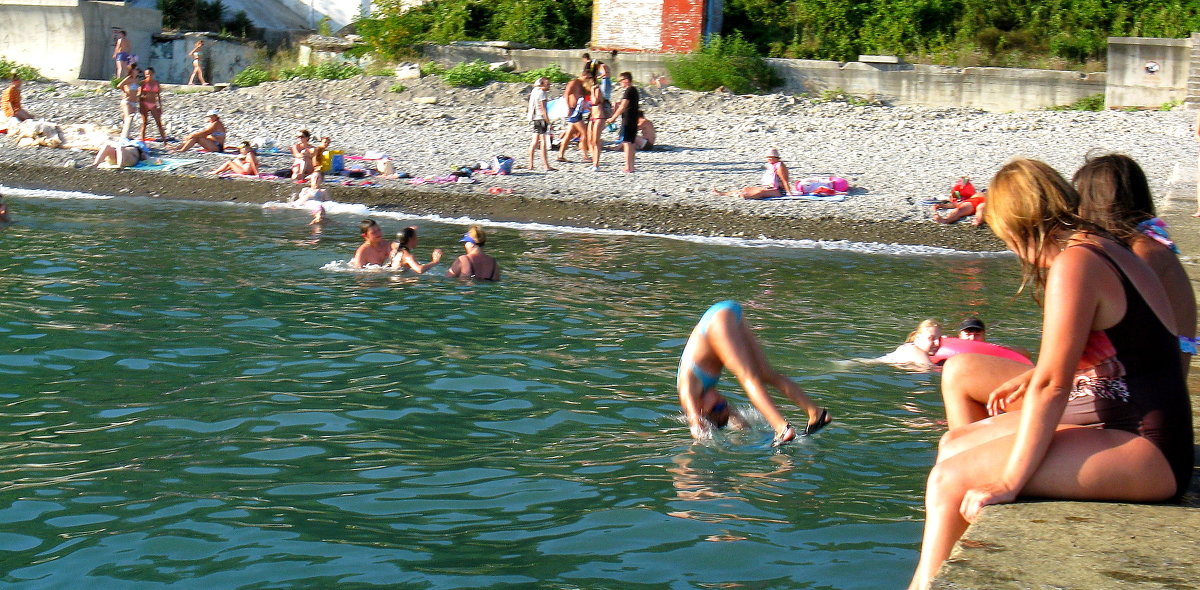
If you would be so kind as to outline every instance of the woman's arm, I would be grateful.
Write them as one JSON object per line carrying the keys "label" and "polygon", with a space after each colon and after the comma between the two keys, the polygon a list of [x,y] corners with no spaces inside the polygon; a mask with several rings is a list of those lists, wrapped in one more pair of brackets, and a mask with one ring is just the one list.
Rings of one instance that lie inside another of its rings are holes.
{"label": "woman's arm", "polygon": [[246,163],[247,168],[245,174],[249,175],[258,176],[259,174],[258,161],[255,153],[251,151],[247,154]]}
{"label": "woman's arm", "polygon": [[786,165],[782,162],[780,162],[776,170],[776,176],[780,179],[783,194],[790,194],[792,191],[790,184],[789,174]]}

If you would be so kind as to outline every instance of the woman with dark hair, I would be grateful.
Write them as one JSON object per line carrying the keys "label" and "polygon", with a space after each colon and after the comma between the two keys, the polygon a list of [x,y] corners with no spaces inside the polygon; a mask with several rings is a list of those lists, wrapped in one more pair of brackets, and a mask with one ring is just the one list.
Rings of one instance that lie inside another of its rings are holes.
{"label": "woman with dark hair", "polygon": [[1144,171],[1131,157],[1120,154],[1111,154],[1089,159],[1074,175],[1073,182],[1081,200],[1079,210],[1080,216],[1099,225],[1111,234],[1118,236],[1129,243],[1134,253],[1156,272],[1165,289],[1173,310],[1181,338],[1182,368],[1186,377],[1195,345],[1197,312],[1195,295],[1188,276],[1178,258],[1178,249],[1167,234],[1165,223],[1157,217],[1151,193]]}
{"label": "woman with dark hair", "polygon": [[155,77],[155,72],[153,68],[146,68],[143,70],[144,80],[138,91],[139,109],[142,121],[140,132],[140,137],[144,139],[149,120],[152,117],[156,123],[159,131],[159,141],[165,144],[168,140],[162,121],[162,109],[161,86]]}
{"label": "woman with dark hair", "polygon": [[397,240],[393,243],[391,265],[392,270],[403,270],[407,268],[418,274],[422,274],[439,263],[443,253],[441,249],[433,249],[431,262],[422,264],[417,261],[413,253],[418,244],[417,227],[409,226],[397,235]]}
{"label": "woman with dark hair", "polygon": [[1171,306],[1153,270],[1104,228],[1078,216],[1080,200],[1073,186],[1043,162],[1017,158],[1004,166],[992,181],[985,223],[1022,260],[1024,287],[1033,285],[1045,310],[1039,361],[1023,382],[1021,408],[974,424],[944,437],[927,483],[925,528],[920,559],[909,589],[926,589],[960,537],[986,505],[1012,502],[1020,496],[1098,501],[1157,502],[1181,497],[1191,480],[1193,450],[1190,399],[1179,363],[1177,329]]}

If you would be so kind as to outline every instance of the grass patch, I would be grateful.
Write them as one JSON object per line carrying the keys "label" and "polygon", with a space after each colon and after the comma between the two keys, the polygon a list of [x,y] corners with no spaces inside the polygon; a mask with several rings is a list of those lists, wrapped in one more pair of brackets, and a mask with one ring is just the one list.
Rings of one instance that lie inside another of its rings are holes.
{"label": "grass patch", "polygon": [[1047,107],[1045,110],[1054,111],[1101,111],[1105,110],[1105,97],[1103,93],[1098,93],[1080,99],[1069,105],[1063,105]]}
{"label": "grass patch", "polygon": [[388,89],[389,92],[396,93],[401,93],[407,90],[407,88],[405,85],[398,83],[391,85]]}
{"label": "grass patch", "polygon": [[667,58],[666,66],[675,85],[685,89],[704,92],[723,87],[737,94],[744,94],[765,92],[779,83],[779,78],[758,53],[754,45],[742,38],[740,34],[729,36],[713,36],[699,51],[677,57]]}
{"label": "grass patch", "polygon": [[37,80],[41,79],[41,73],[34,67],[0,58],[0,78],[6,80],[10,80],[14,74],[24,80]]}

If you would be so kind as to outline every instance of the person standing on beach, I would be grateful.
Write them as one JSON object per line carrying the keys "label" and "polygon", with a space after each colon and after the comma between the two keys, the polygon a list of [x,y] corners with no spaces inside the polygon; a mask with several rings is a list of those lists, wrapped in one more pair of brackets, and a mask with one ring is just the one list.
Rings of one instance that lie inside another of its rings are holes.
{"label": "person standing on beach", "polygon": [[117,30],[112,57],[115,63],[115,75],[119,78],[124,78],[131,69],[131,61],[132,55],[131,44],[127,37],[126,31],[122,30]]}
{"label": "person standing on beach", "polygon": [[159,141],[165,144],[168,140],[162,121],[161,85],[156,79],[153,67],[144,69],[144,80],[138,91],[139,105],[142,121],[140,132],[140,137],[145,139],[149,118],[153,116],[159,131]]}
{"label": "person standing on beach", "polygon": [[587,95],[586,83],[592,79],[586,68],[578,77],[567,83],[563,98],[566,102],[568,114],[566,118],[567,128],[560,142],[559,154],[557,160],[561,162],[566,162],[565,153],[569,146],[572,139],[578,137],[582,140],[585,133],[580,103],[584,101]]}
{"label": "person standing on beach", "polygon": [[749,424],[716,389],[722,369],[727,368],[734,374],[745,391],[751,403],[771,426],[775,434],[772,446],[779,446],[792,440],[799,434],[784,417],[767,392],[767,385],[772,386],[807,412],[808,422],[800,433],[807,435],[817,432],[832,421],[827,411],[816,405],[796,383],[779,373],[769,364],[760,345],[743,320],[742,306],[734,300],[725,300],[712,305],[704,314],[693,330],[682,354],[677,374],[678,393],[693,439],[705,438],[706,424],[721,428],[732,422],[735,428],[745,428]]}
{"label": "person standing on beach", "polygon": [[385,265],[391,253],[391,243],[383,238],[382,229],[373,219],[368,218],[361,221],[359,225],[361,234],[365,242],[359,246],[349,264],[353,268],[362,268],[367,265]]}
{"label": "person standing on beach", "polygon": [[4,91],[0,99],[0,105],[6,118],[15,118],[19,121],[23,121],[33,119],[32,115],[22,107],[21,96],[21,90],[22,80],[15,72],[12,76],[10,84]]}
{"label": "person standing on beach", "polygon": [[121,93],[121,101],[120,108],[122,115],[122,127],[121,138],[128,138],[132,128],[133,121],[138,113],[139,106],[138,93],[139,89],[138,78],[140,74],[140,70],[132,66],[125,76],[118,84],[118,89]]}
{"label": "person standing on beach", "polygon": [[590,53],[584,53],[582,56],[584,70],[589,72],[595,82],[601,89],[605,100],[611,100],[612,86],[610,68],[603,61],[591,59]]}
{"label": "person standing on beach", "polygon": [[613,115],[609,118],[608,123],[614,123],[620,116],[622,123],[620,130],[620,140],[625,157],[624,173],[633,173],[635,169],[636,141],[638,132],[639,92],[632,82],[632,74],[628,72],[622,72],[619,77],[621,86],[624,90],[622,97]]}
{"label": "person standing on beach", "polygon": [[500,270],[497,261],[483,251],[486,240],[485,232],[477,225],[473,225],[469,229],[459,241],[464,247],[466,253],[458,257],[447,272],[447,277],[472,278],[491,281],[497,281],[500,277]]}
{"label": "person standing on beach", "polygon": [[527,114],[532,126],[534,135],[529,148],[529,160],[528,169],[533,170],[535,165],[535,153],[540,150],[542,160],[547,171],[555,171],[556,169],[550,166],[548,155],[550,138],[549,133],[549,116],[546,108],[547,98],[547,92],[550,86],[549,78],[542,77],[537,80],[531,93],[528,105]]}
{"label": "person standing on beach", "polygon": [[193,48],[189,53],[193,60],[193,69],[187,85],[194,85],[197,78],[199,80],[200,85],[209,85],[205,80],[202,69],[202,58],[203,40],[197,40]]}

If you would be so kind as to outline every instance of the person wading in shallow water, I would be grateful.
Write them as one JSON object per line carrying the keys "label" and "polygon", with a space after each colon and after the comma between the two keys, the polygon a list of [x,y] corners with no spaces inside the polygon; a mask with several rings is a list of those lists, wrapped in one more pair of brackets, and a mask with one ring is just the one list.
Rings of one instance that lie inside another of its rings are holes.
{"label": "person wading in shallow water", "polygon": [[383,238],[382,230],[373,219],[365,219],[360,222],[360,232],[365,241],[359,247],[349,265],[354,268],[362,268],[367,265],[382,265],[386,263],[391,253],[391,243]]}
{"label": "person wading in shallow water", "polygon": [[459,242],[463,244],[466,254],[459,256],[448,271],[446,276],[464,278],[474,278],[492,281],[500,280],[500,270],[497,261],[483,251],[486,240],[486,235],[478,225],[470,227]]}

